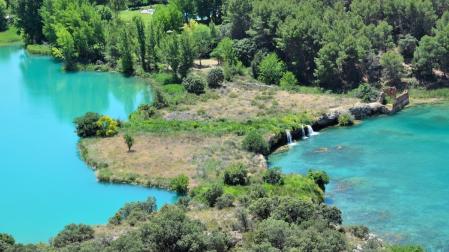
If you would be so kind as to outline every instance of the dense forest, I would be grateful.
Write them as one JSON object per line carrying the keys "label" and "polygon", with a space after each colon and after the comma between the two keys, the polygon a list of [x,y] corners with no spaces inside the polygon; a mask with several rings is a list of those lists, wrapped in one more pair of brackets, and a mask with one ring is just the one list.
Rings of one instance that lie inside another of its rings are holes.
{"label": "dense forest", "polygon": [[[322,88],[341,92],[356,88],[362,83],[369,83],[375,87],[381,84],[400,86],[402,77],[415,77],[411,83],[415,85],[440,78],[445,78],[448,67],[447,57],[449,53],[446,41],[449,29],[449,0],[391,0],[379,1],[357,0],[352,1],[264,0],[175,0],[158,4],[158,2],[114,0],[109,1],[65,0],[9,0],[0,8],[2,13],[7,5],[16,17],[14,21],[28,44],[45,43],[51,46],[51,55],[65,62],[67,70],[77,69],[77,64],[97,64],[119,69],[129,75],[141,72],[150,72],[169,66],[179,79],[184,78],[193,64],[195,58],[217,57],[223,64],[227,79],[241,72],[241,68],[252,67],[252,76],[268,84],[278,84],[282,78],[289,84],[317,85]],[[135,17],[131,20],[121,20],[119,13],[124,9],[137,7],[146,4],[157,4],[155,13],[149,18]]]}

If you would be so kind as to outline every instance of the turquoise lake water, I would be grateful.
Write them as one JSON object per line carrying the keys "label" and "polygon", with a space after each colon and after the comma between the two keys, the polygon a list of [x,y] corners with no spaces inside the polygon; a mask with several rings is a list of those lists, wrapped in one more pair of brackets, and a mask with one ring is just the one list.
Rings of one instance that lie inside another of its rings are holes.
{"label": "turquoise lake water", "polygon": [[133,186],[100,184],[96,180],[94,172],[80,160],[76,146],[78,139],[74,131],[73,119],[89,111],[107,114],[116,118],[127,119],[127,115],[137,108],[139,104],[150,101],[151,97],[148,85],[137,79],[125,78],[118,74],[86,72],[74,73],[63,73],[61,66],[47,57],[28,56],[23,50],[17,47],[0,47],[0,114],[1,118],[0,129],[0,190],[1,194],[0,207],[0,232],[10,233],[20,242],[46,242],[66,225],[72,223],[103,224],[126,202],[144,200],[150,196],[156,197],[159,206],[176,201],[176,194],[162,190],[150,189]]}
{"label": "turquoise lake water", "polygon": [[327,189],[327,202],[335,205],[343,211],[344,224],[364,224],[381,237],[391,242],[420,244],[433,250],[449,251],[449,177],[449,105],[436,105],[411,108],[391,117],[381,117],[365,121],[361,124],[350,128],[337,128],[325,130],[319,135],[300,142],[286,153],[272,155],[269,160],[271,167],[278,166],[288,173],[305,173],[309,168],[325,170],[331,176],[331,182]]}

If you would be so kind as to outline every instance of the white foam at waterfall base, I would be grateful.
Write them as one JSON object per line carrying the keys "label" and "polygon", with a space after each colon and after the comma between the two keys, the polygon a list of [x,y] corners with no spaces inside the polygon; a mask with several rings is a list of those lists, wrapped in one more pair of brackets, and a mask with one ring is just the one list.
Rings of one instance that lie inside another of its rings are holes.
{"label": "white foam at waterfall base", "polygon": [[314,131],[312,127],[309,125],[305,126],[307,127],[309,136],[314,136],[319,134],[319,133]]}
{"label": "white foam at waterfall base", "polygon": [[301,127],[302,137],[302,139],[306,139],[309,137],[307,137],[305,132],[304,127]]}
{"label": "white foam at waterfall base", "polygon": [[293,141],[291,133],[289,130],[286,130],[287,141],[289,145],[293,144]]}

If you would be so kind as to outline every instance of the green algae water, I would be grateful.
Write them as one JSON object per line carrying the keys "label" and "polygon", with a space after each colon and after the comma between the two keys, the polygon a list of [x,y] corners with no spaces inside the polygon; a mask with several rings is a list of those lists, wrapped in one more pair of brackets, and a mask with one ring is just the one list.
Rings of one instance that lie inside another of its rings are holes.
{"label": "green algae water", "polygon": [[78,139],[74,131],[73,119],[89,111],[107,114],[124,120],[140,104],[151,100],[149,86],[137,79],[125,78],[118,74],[86,72],[72,73],[63,73],[61,65],[54,62],[49,58],[30,56],[18,47],[0,47],[0,178],[0,232],[10,233],[20,242],[46,242],[66,225],[72,223],[103,224],[126,202],[144,200],[150,196],[156,197],[158,205],[175,202],[176,195],[167,191],[122,185],[108,185],[98,183],[93,172],[80,160],[76,146]]}
{"label": "green algae water", "polygon": [[374,233],[391,242],[420,244],[434,251],[448,251],[449,247],[449,174],[449,105],[436,105],[411,108],[391,117],[384,117],[368,120],[354,127],[329,129],[294,146],[286,153],[272,155],[269,160],[271,167],[281,167],[285,173],[305,173],[309,168],[326,170],[331,178],[331,182],[327,189],[327,202],[335,205],[342,210],[345,224],[362,224],[368,226]]}

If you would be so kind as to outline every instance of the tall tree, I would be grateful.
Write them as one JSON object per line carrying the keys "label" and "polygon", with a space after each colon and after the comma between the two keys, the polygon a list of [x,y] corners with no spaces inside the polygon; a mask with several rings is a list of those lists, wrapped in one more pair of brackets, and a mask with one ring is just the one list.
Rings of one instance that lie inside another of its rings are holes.
{"label": "tall tree", "polygon": [[5,0],[0,0],[0,32],[3,31],[5,31],[7,28],[6,9],[7,7],[5,2],[3,1]]}
{"label": "tall tree", "polygon": [[39,11],[42,5],[43,0],[18,0],[15,8],[16,20],[16,24],[25,38],[25,43],[29,44],[36,43],[41,43],[44,39],[42,31],[42,19]]}
{"label": "tall tree", "polygon": [[121,67],[124,74],[128,75],[132,75],[134,72],[133,48],[133,44],[132,37],[129,30],[128,29],[124,29],[121,33],[120,49],[121,51]]}
{"label": "tall tree", "polygon": [[148,69],[146,61],[147,52],[146,51],[147,49],[146,42],[145,25],[142,18],[139,16],[137,16],[133,18],[133,20],[137,34],[137,39],[139,46],[139,56],[141,64],[142,67],[144,71],[147,71]]}

